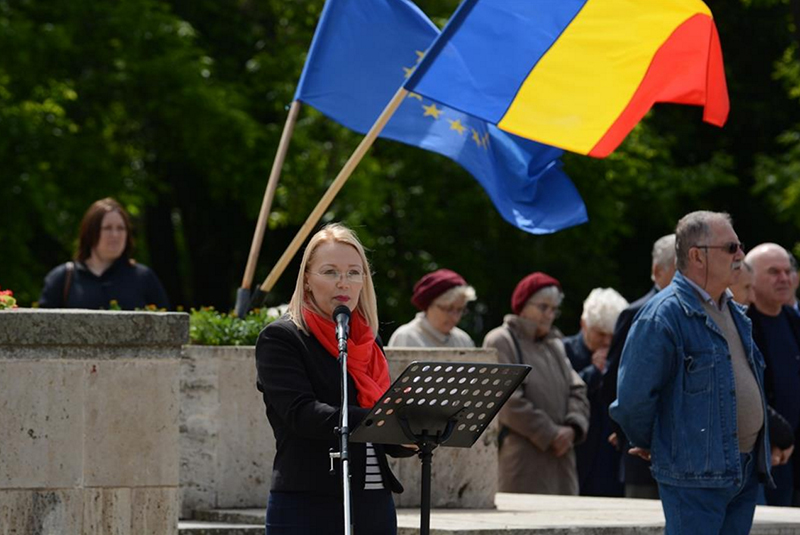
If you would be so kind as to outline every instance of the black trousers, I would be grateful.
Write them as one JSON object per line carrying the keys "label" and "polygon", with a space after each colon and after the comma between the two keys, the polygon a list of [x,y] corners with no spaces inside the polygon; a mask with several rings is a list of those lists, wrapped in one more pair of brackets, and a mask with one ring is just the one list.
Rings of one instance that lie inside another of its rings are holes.
{"label": "black trousers", "polygon": [[[316,495],[308,493],[271,492],[269,498],[266,517],[266,535],[344,535],[343,504],[342,498]],[[352,507],[353,535],[396,535],[397,531],[396,511],[390,490],[353,490],[351,502]]]}

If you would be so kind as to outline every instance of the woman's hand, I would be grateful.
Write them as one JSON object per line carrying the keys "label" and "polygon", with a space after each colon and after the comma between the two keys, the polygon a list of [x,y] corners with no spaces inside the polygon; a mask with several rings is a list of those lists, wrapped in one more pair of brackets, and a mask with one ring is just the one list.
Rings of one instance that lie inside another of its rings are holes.
{"label": "woman's hand", "polygon": [[596,369],[602,372],[606,369],[607,356],[609,349],[608,347],[604,347],[595,351],[592,355],[591,360]]}
{"label": "woman's hand", "polygon": [[569,426],[560,426],[555,438],[552,442],[550,447],[556,457],[561,457],[567,453],[572,448],[575,437],[575,432],[573,428]]}

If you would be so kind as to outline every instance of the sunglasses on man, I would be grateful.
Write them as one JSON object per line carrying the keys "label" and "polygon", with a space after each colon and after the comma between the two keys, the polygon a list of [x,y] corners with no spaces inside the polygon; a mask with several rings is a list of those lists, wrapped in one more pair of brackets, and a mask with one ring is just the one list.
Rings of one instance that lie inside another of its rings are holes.
{"label": "sunglasses on man", "polygon": [[720,249],[728,254],[733,255],[740,249],[744,252],[746,246],[741,242],[729,242],[722,245],[695,245],[694,247],[698,248],[711,249]]}

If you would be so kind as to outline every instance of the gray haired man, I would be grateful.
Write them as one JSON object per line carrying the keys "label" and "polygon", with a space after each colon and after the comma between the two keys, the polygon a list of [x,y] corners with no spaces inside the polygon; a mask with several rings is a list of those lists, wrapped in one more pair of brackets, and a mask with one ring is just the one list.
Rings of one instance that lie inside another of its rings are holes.
{"label": "gray haired man", "polygon": [[759,477],[769,481],[770,449],[765,423],[767,417],[763,383],[764,360],[753,341],[751,324],[741,307],[732,301],[728,287],[735,281],[744,258],[743,248],[727,214],[703,211],[686,214],[676,226],[676,273],[671,283],[642,307],[634,322],[623,349],[618,381],[618,399],[611,405],[610,414],[620,425],[633,446],[630,452],[651,460],[652,473],[657,482],[666,520],[665,535],[744,535],[750,532],[757,497]]}

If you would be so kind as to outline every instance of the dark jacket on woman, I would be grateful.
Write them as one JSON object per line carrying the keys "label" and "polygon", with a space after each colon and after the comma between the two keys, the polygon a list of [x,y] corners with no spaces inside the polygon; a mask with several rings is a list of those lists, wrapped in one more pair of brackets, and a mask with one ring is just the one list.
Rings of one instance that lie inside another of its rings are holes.
{"label": "dark jacket on woman", "polygon": [[624,488],[619,479],[620,455],[608,441],[612,429],[607,406],[603,404],[601,388],[604,374],[592,364],[592,352],[586,345],[582,332],[563,339],[567,356],[573,368],[587,384],[587,396],[590,403],[590,413],[589,426],[585,441],[575,448],[580,494],[586,496],[607,496],[612,497],[624,495]]}
{"label": "dark jacket on woman", "polygon": [[[267,417],[273,429],[276,442],[276,454],[273,465],[271,490],[279,492],[308,492],[316,494],[337,496],[342,495],[341,462],[334,462],[335,475],[330,475],[330,449],[339,450],[338,436],[334,431],[339,424],[341,400],[339,366],[337,358],[328,353],[315,337],[304,333],[286,316],[267,326],[261,333],[256,345],[257,387],[263,394]],[[374,444],[385,488],[397,493],[403,492],[403,487],[391,472],[386,459],[387,452],[393,456],[410,456],[414,454],[411,450],[397,446]],[[351,489],[363,489],[365,480],[366,444],[350,442]],[[352,377],[348,376],[349,426],[351,431],[370,411],[357,405],[358,392]]]}
{"label": "dark jacket on woman", "polygon": [[66,263],[54,268],[45,278],[44,285],[39,301],[40,308],[64,308],[109,309],[111,301],[115,301],[122,310],[132,310],[154,304],[157,308],[170,308],[169,301],[162,285],[155,273],[150,268],[125,257],[120,257],[100,276],[93,274],[83,262],[73,262],[72,276],[68,276],[68,269]]}

